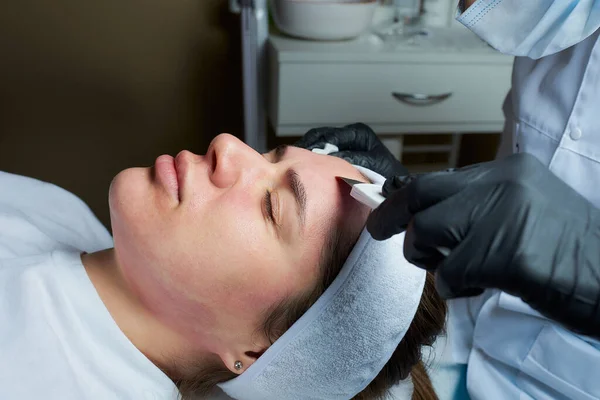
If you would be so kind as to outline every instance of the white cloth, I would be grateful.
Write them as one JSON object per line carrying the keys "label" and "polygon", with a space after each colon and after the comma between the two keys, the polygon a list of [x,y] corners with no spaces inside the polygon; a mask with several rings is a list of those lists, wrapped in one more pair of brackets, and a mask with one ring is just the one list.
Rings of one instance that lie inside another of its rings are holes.
{"label": "white cloth", "polygon": [[0,399],[56,399],[131,400],[146,399],[168,400],[176,398],[176,389],[172,382],[134,346],[120,330],[101,301],[81,262],[80,252],[91,252],[112,247],[112,238],[84,203],[73,195],[55,186],[32,179],[0,172],[0,355]]}
{"label": "white cloth", "polygon": [[[521,151],[533,154],[553,172],[598,207],[600,203],[600,136],[598,121],[600,106],[600,0],[479,0],[457,19],[501,52],[515,55],[512,87],[504,104],[506,123],[499,156]],[[450,301],[450,335],[457,362],[468,363],[467,388],[472,399],[558,399],[583,400],[600,399],[600,380],[589,377],[600,367],[600,345],[597,341],[574,334],[558,324],[543,317],[518,298],[492,289],[477,297]]]}

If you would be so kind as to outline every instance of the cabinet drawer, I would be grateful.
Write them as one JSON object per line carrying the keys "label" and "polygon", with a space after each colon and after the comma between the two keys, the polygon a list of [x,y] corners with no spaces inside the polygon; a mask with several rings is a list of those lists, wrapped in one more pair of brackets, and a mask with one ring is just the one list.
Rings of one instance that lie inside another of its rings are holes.
{"label": "cabinet drawer", "polygon": [[[271,93],[270,114],[275,126],[337,125],[359,121],[379,126],[412,125],[437,125],[451,129],[455,125],[466,126],[473,124],[492,123],[496,126],[504,121],[501,105],[510,86],[511,64],[446,64],[340,63],[307,64],[299,63],[280,63],[271,78]],[[449,95],[444,99],[431,96]],[[425,95],[421,101],[419,95]]]}

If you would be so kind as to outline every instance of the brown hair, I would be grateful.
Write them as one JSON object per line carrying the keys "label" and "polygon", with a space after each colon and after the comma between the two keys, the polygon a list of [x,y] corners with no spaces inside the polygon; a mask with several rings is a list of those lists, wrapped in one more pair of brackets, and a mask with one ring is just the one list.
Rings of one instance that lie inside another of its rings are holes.
{"label": "brown hair", "polygon": [[[419,306],[409,329],[389,360],[374,380],[360,393],[354,399],[359,400],[377,400],[385,398],[389,388],[410,376],[414,387],[412,400],[438,400],[422,359],[422,347],[432,345],[438,335],[443,332],[446,314],[446,305],[435,290],[433,276],[427,272],[426,282]],[[333,281],[342,267],[357,239],[360,232],[341,228],[333,231],[324,247],[321,259],[321,280],[313,289],[299,297],[287,300],[277,305],[266,313],[261,332],[273,343],[299,319],[316,301]],[[235,378],[237,375],[228,370],[223,364],[187,369],[191,373],[186,373],[187,377],[176,381],[182,399],[187,400],[199,395],[206,396],[219,383]]]}

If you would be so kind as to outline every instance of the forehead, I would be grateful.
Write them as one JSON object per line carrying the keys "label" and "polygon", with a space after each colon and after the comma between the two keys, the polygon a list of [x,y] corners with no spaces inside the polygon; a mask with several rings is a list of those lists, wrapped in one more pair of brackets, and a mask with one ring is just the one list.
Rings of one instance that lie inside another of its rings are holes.
{"label": "forehead", "polygon": [[364,225],[368,211],[365,207],[350,197],[350,187],[335,177],[340,176],[362,181],[366,181],[365,177],[353,166],[346,161],[336,157],[319,154],[291,146],[286,153],[285,160],[296,170],[306,189],[307,195],[307,224],[306,228],[308,236],[321,241],[321,247],[326,236],[336,226],[342,226],[341,221],[344,221],[344,227],[353,230]]}
{"label": "forehead", "polygon": [[337,157],[319,154],[300,148],[290,146],[286,153],[286,158],[293,162],[296,168],[308,177],[319,180],[323,179],[333,181],[336,176],[340,176],[363,181],[366,181],[365,177],[353,166],[349,162]]}

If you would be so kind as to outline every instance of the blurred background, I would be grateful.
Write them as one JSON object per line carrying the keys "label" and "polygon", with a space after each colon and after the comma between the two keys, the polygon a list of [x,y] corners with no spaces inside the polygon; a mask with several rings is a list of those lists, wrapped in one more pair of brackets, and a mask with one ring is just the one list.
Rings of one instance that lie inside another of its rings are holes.
{"label": "blurred background", "polygon": [[[151,166],[158,155],[166,153],[174,155],[183,148],[202,154],[214,136],[225,131],[244,139],[243,62],[242,51],[242,14],[233,11],[229,0],[112,0],[92,1],[70,0],[20,0],[4,3],[0,16],[0,170],[32,177],[56,184],[76,194],[88,204],[105,225],[109,225],[107,190],[114,175],[130,166]],[[309,62],[316,66],[337,63],[341,82],[363,68],[366,51],[381,63],[413,64],[415,76],[422,76],[423,62],[439,65],[453,64],[453,71],[461,71],[460,62],[448,58],[457,52],[440,49],[441,44],[424,49],[408,51],[412,58],[407,59],[380,39],[375,44],[363,36],[319,44],[319,39],[294,36],[294,31],[283,34],[279,21],[271,27],[264,55],[269,60],[264,89],[271,94],[265,107],[267,114],[267,147],[283,143],[292,143],[309,128],[322,125],[338,125],[360,121],[370,124],[393,140],[401,139],[395,149],[407,165],[439,167],[448,161],[447,151],[455,140],[451,134],[462,131],[453,164],[464,165],[494,158],[502,121],[500,105],[509,84],[510,62],[502,58],[499,88],[484,102],[494,116],[484,124],[450,118],[447,127],[443,118],[434,125],[424,123],[421,109],[398,115],[418,115],[416,122],[408,124],[381,120],[381,113],[356,113],[350,109],[339,115],[339,107],[322,113],[335,117],[311,119],[290,107],[290,100],[297,96],[299,103],[315,94],[311,84],[318,85],[319,67],[314,78],[292,74],[295,68]],[[420,7],[419,27],[451,28],[455,0],[426,0]],[[442,111],[451,117],[482,101],[455,95]],[[493,64],[469,53],[462,59],[471,66]],[[303,82],[307,93],[297,93],[292,82]],[[377,73],[367,71],[358,79],[377,78]],[[403,77],[411,82],[413,69],[404,69]],[[319,54],[341,55],[321,61]],[[387,110],[391,105],[372,104],[374,108]],[[485,83],[487,74],[483,72],[477,77]],[[473,131],[483,127],[485,136]]]}
{"label": "blurred background", "polygon": [[227,0],[111,0],[91,1],[69,0],[22,0],[4,3],[0,15],[0,170],[30,176],[54,183],[80,196],[108,226],[107,190],[114,175],[126,167],[153,165],[155,158],[164,153],[175,154],[183,148],[202,153],[218,132],[243,133],[241,60],[239,16],[229,12]]}

